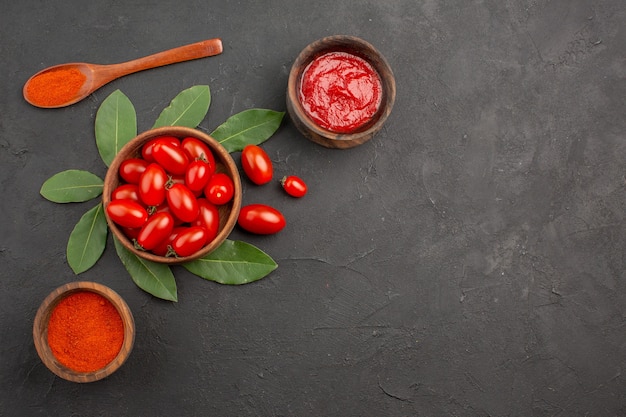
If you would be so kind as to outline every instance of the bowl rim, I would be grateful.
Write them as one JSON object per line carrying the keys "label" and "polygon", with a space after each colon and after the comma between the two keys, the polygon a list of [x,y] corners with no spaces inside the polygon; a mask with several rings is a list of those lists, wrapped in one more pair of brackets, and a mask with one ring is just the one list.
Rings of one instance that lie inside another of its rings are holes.
{"label": "bowl rim", "polygon": [[[395,76],[388,62],[381,52],[370,43],[358,37],[350,35],[331,35],[314,41],[306,46],[298,55],[292,65],[288,76],[287,99],[287,107],[292,119],[298,118],[296,125],[308,138],[329,147],[351,147],[364,143],[380,130],[390,114],[395,102],[396,92]],[[383,84],[383,99],[374,122],[369,124],[365,124],[365,128],[346,133],[339,133],[320,127],[307,115],[299,99],[298,89],[301,77],[307,66],[316,58],[328,52],[333,51],[347,52],[365,59],[377,72]],[[313,137],[302,131],[302,128],[308,130]],[[346,144],[341,146],[337,141]]]}
{"label": "bowl rim", "polygon": [[[103,210],[108,226],[121,245],[134,254],[146,260],[164,264],[178,264],[191,261],[207,255],[219,247],[228,237],[236,225],[237,219],[242,203],[242,189],[241,180],[236,163],[225,147],[214,138],[198,129],[181,126],[165,126],[147,130],[137,135],[121,148],[109,167],[105,177],[102,196]],[[154,138],[167,135],[182,138],[191,136],[199,139],[208,144],[217,160],[222,164],[233,181],[235,193],[230,203],[230,213],[223,227],[212,241],[195,254],[185,257],[167,257],[159,256],[150,252],[138,250],[109,217],[106,211],[106,207],[110,202],[110,196],[113,190],[112,183],[115,178],[119,179],[119,167],[124,160],[121,156],[130,151],[140,149],[142,144]]]}
{"label": "bowl rim", "polygon": [[[116,292],[110,288],[100,283],[89,281],[76,281],[59,286],[44,299],[38,309],[33,322],[33,338],[35,347],[39,357],[46,367],[57,376],[69,381],[79,383],[87,383],[100,380],[110,375],[116,371],[126,362],[133,348],[135,339],[135,323],[133,315],[125,300]],[[105,298],[112,303],[121,317],[124,327],[124,340],[121,348],[116,357],[104,367],[96,371],[90,372],[81,372],[73,370],[59,363],[52,351],[47,341],[47,325],[53,310],[61,300],[72,294],[85,291],[93,292]]]}

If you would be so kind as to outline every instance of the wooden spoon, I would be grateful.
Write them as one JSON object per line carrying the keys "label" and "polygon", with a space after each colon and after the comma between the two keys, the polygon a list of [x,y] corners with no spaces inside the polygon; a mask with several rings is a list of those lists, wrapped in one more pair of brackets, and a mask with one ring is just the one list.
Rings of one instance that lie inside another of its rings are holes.
{"label": "wooden spoon", "polygon": [[[220,54],[223,50],[222,43],[219,37],[175,48],[141,58],[117,64],[103,65],[84,63],[69,63],[53,66],[40,71],[31,77],[25,84],[23,88],[23,95],[25,100],[34,106],[44,108],[57,108],[71,105],[83,99],[104,85],[116,79],[126,75],[144,70],[176,63]],[[36,97],[29,93],[29,84],[37,77],[48,72],[61,70],[79,70],[86,78],[78,92],[70,98],[62,101],[56,100],[53,105],[37,102]]]}

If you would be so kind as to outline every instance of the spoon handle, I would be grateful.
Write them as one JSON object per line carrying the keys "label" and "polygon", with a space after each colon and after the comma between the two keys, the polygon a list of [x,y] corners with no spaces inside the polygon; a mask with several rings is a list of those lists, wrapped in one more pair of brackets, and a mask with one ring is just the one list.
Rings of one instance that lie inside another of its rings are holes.
{"label": "spoon handle", "polygon": [[126,75],[140,71],[176,63],[220,54],[223,50],[221,39],[215,38],[195,43],[174,48],[151,55],[133,60],[116,64],[104,65],[108,69],[107,74],[110,80]]}

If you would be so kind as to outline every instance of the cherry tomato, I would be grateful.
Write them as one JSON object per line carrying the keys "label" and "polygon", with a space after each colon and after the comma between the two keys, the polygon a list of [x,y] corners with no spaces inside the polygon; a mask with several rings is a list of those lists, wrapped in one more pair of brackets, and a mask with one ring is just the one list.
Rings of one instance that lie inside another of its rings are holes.
{"label": "cherry tomato", "polygon": [[[186,175],[173,175],[169,177],[169,183],[172,184],[181,184],[186,185],[185,176]],[[194,195],[194,196],[199,197],[202,195],[203,190],[196,191],[192,190],[191,190]]]}
{"label": "cherry tomato", "polygon": [[127,237],[131,240],[136,239],[141,229],[142,228],[136,228],[120,227],[121,230],[124,234]]}
{"label": "cherry tomato", "polygon": [[139,195],[144,204],[148,206],[157,206],[165,200],[165,187],[168,180],[168,177],[164,169],[159,165],[155,163],[151,163],[146,169],[144,173],[141,176],[139,184]]}
{"label": "cherry tomato", "polygon": [[208,163],[214,172],[216,165],[215,161],[214,156],[209,147],[202,140],[192,137],[188,137],[183,139],[181,146],[185,151],[190,159],[191,160],[203,160]]}
{"label": "cherry tomato", "polygon": [[173,213],[170,208],[167,204],[162,204],[158,206],[155,208],[153,215],[159,213],[168,213],[173,216],[174,222],[174,227],[179,226],[183,224],[183,221],[174,216]]}
{"label": "cherry tomato", "polygon": [[145,144],[142,148],[141,154],[143,159],[149,162],[156,162],[153,155],[154,145],[160,141],[164,141],[174,146],[179,146],[180,148],[181,143],[179,139],[175,137],[171,136],[161,136],[156,138],[152,139]]}
{"label": "cherry tomato", "polygon": [[163,140],[156,142],[153,147],[152,155],[157,163],[159,163],[168,173],[176,175],[183,175],[190,161],[183,149],[179,146],[175,146]]}
{"label": "cherry tomato", "polygon": [[122,179],[128,183],[133,184],[138,184],[141,175],[145,170],[150,163],[144,159],[136,158],[131,158],[123,161],[120,165],[119,174]]}
{"label": "cherry tomato", "polygon": [[171,246],[176,255],[180,257],[184,257],[192,255],[205,246],[208,241],[207,231],[203,227],[195,226],[191,226],[180,231],[172,242]]}
{"label": "cherry tomato", "polygon": [[179,232],[186,229],[185,227],[174,227],[169,236],[158,244],[155,248],[152,249],[151,252],[159,256],[167,256],[170,254],[171,246],[173,241],[177,236]]}
{"label": "cherry tomato", "polygon": [[273,234],[278,232],[284,228],[286,224],[285,219],[281,212],[270,206],[262,204],[251,204],[241,208],[238,218],[238,224],[245,230],[257,234]]}
{"label": "cherry tomato", "polygon": [[248,145],[244,147],[241,156],[241,162],[243,170],[251,181],[256,184],[259,185],[265,184],[272,180],[273,172],[273,165],[267,153],[260,147],[256,145]]}
{"label": "cherry tomato", "polygon": [[205,228],[207,232],[207,241],[209,242],[216,238],[219,231],[219,212],[217,207],[206,199],[201,198],[198,199],[199,213],[198,217],[190,224],[193,226],[200,226]]}
{"label": "cherry tomato", "polygon": [[195,160],[189,164],[185,173],[185,183],[190,190],[195,191],[202,191],[205,187],[213,173],[214,173],[210,165],[206,162],[202,160]]}
{"label": "cherry tomato", "polygon": [[208,201],[216,205],[222,205],[228,203],[233,198],[234,192],[234,184],[230,177],[223,173],[216,173],[211,177],[204,190],[204,193]]}
{"label": "cherry tomato", "polygon": [[169,181],[173,184],[179,183],[180,184],[185,184],[185,176],[183,175],[170,175],[169,177]]}
{"label": "cherry tomato", "polygon": [[192,222],[198,217],[199,211],[197,200],[189,188],[182,184],[175,184],[166,190],[166,194],[167,202],[170,209],[174,216],[184,222]]}
{"label": "cherry tomato", "polygon": [[149,216],[145,208],[137,202],[130,200],[113,200],[108,204],[106,209],[108,215],[111,220],[122,227],[131,228],[137,228],[143,226]]}
{"label": "cherry tomato", "polygon": [[151,250],[164,240],[168,238],[174,227],[174,220],[171,214],[162,212],[155,214],[149,217],[142,227],[136,239],[138,245],[145,250]]}
{"label": "cherry tomato", "polygon": [[281,184],[284,190],[290,195],[297,198],[303,197],[307,192],[307,186],[305,182],[300,178],[296,176],[286,176],[281,179]]}
{"label": "cherry tomato", "polygon": [[111,200],[132,200],[142,204],[142,202],[139,196],[139,189],[137,185],[133,184],[123,184],[114,189],[111,195]]}

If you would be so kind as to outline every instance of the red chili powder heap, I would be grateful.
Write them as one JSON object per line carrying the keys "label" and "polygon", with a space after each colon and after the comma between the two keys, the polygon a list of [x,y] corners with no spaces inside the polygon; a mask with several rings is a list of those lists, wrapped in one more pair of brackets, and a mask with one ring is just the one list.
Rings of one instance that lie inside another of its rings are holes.
{"label": "red chili powder heap", "polygon": [[88,291],[81,291],[71,294],[59,302],[52,312],[48,324],[48,343],[56,359],[65,366],[77,372],[90,372],[98,370],[110,363],[118,354],[122,346],[124,338],[124,326],[120,315],[111,302],[104,297],[96,293]]}
{"label": "red chili powder heap", "polygon": [[76,97],[76,96],[85,82],[86,76],[79,70],[75,68],[68,68],[66,69],[60,68],[44,72],[34,78],[28,83],[26,92],[31,101],[35,104],[43,106],[55,106],[64,104]]}
{"label": "red chili powder heap", "polygon": [[307,115],[320,126],[328,130],[339,133],[347,133],[355,130],[368,122],[378,109],[382,100],[382,83],[379,75],[369,63],[360,57],[344,52],[331,52],[320,56],[312,61],[303,72],[300,85],[299,98]]}

